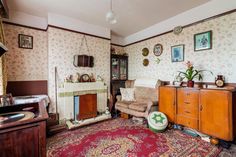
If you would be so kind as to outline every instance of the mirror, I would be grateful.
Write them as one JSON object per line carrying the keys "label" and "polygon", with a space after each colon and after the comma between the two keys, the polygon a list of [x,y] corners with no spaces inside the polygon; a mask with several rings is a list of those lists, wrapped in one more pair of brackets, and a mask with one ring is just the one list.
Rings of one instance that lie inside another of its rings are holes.
{"label": "mirror", "polygon": [[93,56],[81,55],[74,55],[74,59],[73,63],[75,67],[93,67],[94,65],[94,58]]}

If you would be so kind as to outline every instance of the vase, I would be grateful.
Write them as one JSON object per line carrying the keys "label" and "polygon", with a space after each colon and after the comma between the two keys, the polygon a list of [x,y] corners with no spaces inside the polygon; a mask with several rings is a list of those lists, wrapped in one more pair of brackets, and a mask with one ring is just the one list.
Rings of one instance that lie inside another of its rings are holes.
{"label": "vase", "polygon": [[187,83],[187,87],[194,87],[194,81],[190,80],[188,80]]}

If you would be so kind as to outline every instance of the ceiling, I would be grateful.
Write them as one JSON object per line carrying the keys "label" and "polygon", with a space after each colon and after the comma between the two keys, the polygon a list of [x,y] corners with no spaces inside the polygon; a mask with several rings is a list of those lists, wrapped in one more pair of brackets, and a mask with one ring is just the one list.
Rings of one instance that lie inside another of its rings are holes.
{"label": "ceiling", "polygon": [[78,19],[85,22],[92,24],[111,28],[112,34],[118,36],[125,37],[142,30],[155,24],[165,20],[183,12],[203,4],[210,0],[113,0],[113,11],[117,14],[118,18],[118,22],[113,25],[109,25],[106,21],[105,17],[106,13],[110,10],[110,0],[46,0],[11,0],[7,2],[10,10],[14,11],[23,12],[31,15],[48,18],[48,13],[54,13]]}

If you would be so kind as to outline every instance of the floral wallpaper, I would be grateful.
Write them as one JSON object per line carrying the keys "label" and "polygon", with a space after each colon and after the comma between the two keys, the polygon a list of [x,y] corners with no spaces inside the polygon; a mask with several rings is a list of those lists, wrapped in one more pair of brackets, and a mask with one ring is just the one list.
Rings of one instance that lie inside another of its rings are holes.
{"label": "floral wallpaper", "polygon": [[118,54],[124,54],[125,52],[124,47],[120,46],[112,45],[111,43],[111,47],[115,49],[115,52],[113,53]]}
{"label": "floral wallpaper", "polygon": [[0,95],[3,95],[4,91],[2,90],[4,89],[3,86],[4,86],[3,81],[3,74],[2,67],[3,69],[2,62],[2,58],[0,58],[0,69],[1,67],[0,72]]}
{"label": "floral wallpaper", "polygon": [[[89,36],[86,36],[87,41],[89,49],[89,53],[84,43],[80,50],[81,42],[84,34],[81,34],[51,27],[48,27],[48,42],[49,46],[48,53],[48,65],[49,69],[48,73],[49,79],[48,78],[49,84],[49,95],[53,105],[55,102],[55,67],[57,67],[58,75],[58,85],[61,85],[66,77],[67,76],[78,73],[83,74],[89,74],[93,73],[94,76],[100,75],[104,79],[106,84],[109,86],[110,74],[110,40],[107,40]],[[90,55],[94,57],[94,68],[82,67],[74,67],[73,63],[73,59],[74,55],[81,55],[83,54]],[[58,106],[59,112],[63,112],[64,106]]]}
{"label": "floral wallpaper", "polygon": [[[210,20],[188,27],[184,28],[180,35],[175,35],[173,32],[160,36],[132,45],[125,47],[125,51],[129,56],[129,79],[142,78],[148,77],[151,78],[159,78],[163,80],[169,81],[173,81],[175,76],[179,70],[185,70],[185,62],[189,61],[193,62],[196,69],[203,69],[212,71],[213,75],[204,72],[203,81],[210,82],[214,82],[216,75],[221,74],[225,76],[227,82],[236,83],[236,64],[235,65],[236,57],[236,12]],[[209,50],[199,51],[194,52],[194,43],[193,38],[194,34],[204,32],[212,29],[213,34],[213,38],[212,42],[213,48]],[[184,62],[171,62],[171,46],[182,44],[186,45],[185,46],[184,55]],[[158,43],[163,44],[163,52],[160,57],[156,57],[153,53],[153,46]],[[147,57],[142,56],[142,48],[147,47],[150,51]],[[146,57],[149,61],[149,66],[143,66],[143,61]],[[157,58],[160,59],[160,64],[157,63]]]}
{"label": "floral wallpaper", "polygon": [[[47,52],[48,44],[47,37],[47,33],[48,32],[39,30],[31,29],[24,27],[17,26],[8,24],[4,24],[4,27],[6,44],[8,51],[6,54],[6,62],[8,77],[8,81],[14,81],[37,80],[47,80],[48,59]],[[22,34],[29,35],[33,36],[33,49],[28,49],[18,48],[18,34]]]}

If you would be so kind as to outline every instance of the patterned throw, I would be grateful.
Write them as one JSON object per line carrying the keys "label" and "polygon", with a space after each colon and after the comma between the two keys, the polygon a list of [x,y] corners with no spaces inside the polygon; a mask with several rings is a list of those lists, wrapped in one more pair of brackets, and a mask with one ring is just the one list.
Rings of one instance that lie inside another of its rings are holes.
{"label": "patterned throw", "polygon": [[47,156],[50,157],[118,157],[156,157],[160,156],[164,157],[168,156],[179,157],[215,157],[220,153],[221,149],[206,142],[201,140],[200,138],[194,138],[179,131],[173,130],[169,130],[163,133],[154,133],[144,126],[136,124],[129,120],[123,119],[115,119],[80,128],[76,130],[63,132],[52,137],[47,140]]}

